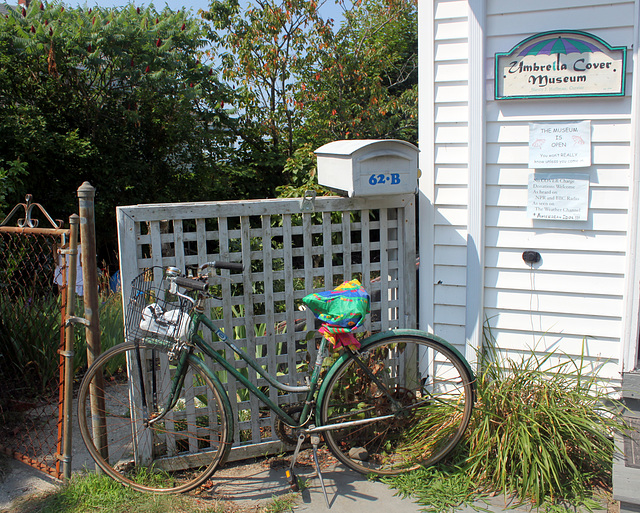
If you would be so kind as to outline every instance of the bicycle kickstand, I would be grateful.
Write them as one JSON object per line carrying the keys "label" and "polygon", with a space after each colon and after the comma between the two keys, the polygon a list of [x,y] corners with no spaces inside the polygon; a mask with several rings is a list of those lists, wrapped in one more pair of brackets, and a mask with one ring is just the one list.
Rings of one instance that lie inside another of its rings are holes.
{"label": "bicycle kickstand", "polygon": [[322,489],[328,509],[332,508],[331,507],[328,497],[320,467],[318,456],[318,446],[320,442],[320,436],[316,433],[310,435],[311,442],[313,450],[313,456],[316,468],[317,473]]}
{"label": "bicycle kickstand", "polygon": [[[298,441],[292,458],[290,467],[285,473],[292,490],[296,492],[299,491],[299,487],[296,473],[295,475],[294,467],[301,447],[306,439],[307,435],[303,433],[298,436]],[[310,437],[313,450],[313,457],[317,473],[325,499],[328,508],[331,508],[319,463],[317,452],[320,441],[320,438],[318,434],[311,434]]]}

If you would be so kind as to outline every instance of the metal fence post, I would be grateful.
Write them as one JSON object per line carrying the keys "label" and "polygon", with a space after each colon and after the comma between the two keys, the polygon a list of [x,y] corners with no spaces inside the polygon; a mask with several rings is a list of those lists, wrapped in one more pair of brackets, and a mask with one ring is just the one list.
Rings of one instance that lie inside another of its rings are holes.
{"label": "metal fence post", "polygon": [[[81,258],[84,286],[84,318],[89,322],[86,330],[87,352],[87,362],[89,367],[101,353],[99,317],[99,305],[98,290],[96,244],[94,204],[95,188],[85,181],[78,189],[81,245]],[[104,384],[101,375],[97,374],[90,390],[93,437],[103,457],[108,458],[108,451],[106,431],[106,423],[104,415],[105,407],[104,394],[103,396]]]}
{"label": "metal fence post", "polygon": [[[73,369],[75,329],[73,323],[65,322],[65,347],[62,354],[65,358],[64,368],[63,435],[63,478],[67,481],[71,476],[72,450],[72,417],[73,383],[74,367]],[[70,229],[70,237],[68,248],[64,253],[69,255],[67,271],[66,309],[65,321],[75,316],[75,301],[76,275],[79,217],[76,213],[69,217]]]}

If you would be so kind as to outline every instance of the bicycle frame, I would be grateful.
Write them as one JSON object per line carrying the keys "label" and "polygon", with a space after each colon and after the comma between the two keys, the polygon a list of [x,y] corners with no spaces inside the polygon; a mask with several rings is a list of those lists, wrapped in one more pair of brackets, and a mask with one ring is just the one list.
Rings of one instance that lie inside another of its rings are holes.
{"label": "bicycle frame", "polygon": [[[302,427],[310,418],[313,399],[318,388],[318,383],[326,350],[326,339],[322,339],[318,350],[314,367],[307,386],[290,386],[278,382],[249,355],[239,347],[210,319],[204,313],[196,311],[193,316],[190,332],[190,339],[196,347],[219,364],[261,401],[274,412],[289,426],[295,428]],[[231,363],[221,356],[198,334],[198,330],[201,325],[205,326],[211,331],[253,369],[271,385],[282,391],[297,393],[306,393],[303,409],[300,416],[300,422],[295,420],[265,394],[245,376],[238,371]]]}

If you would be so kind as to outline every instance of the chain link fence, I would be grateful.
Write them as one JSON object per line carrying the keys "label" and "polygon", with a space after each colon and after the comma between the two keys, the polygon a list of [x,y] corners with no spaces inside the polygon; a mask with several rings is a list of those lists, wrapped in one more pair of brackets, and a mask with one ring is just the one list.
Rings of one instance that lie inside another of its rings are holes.
{"label": "chain link fence", "polygon": [[61,455],[63,435],[63,357],[60,353],[65,347],[64,326],[62,321],[65,317],[66,303],[66,259],[58,253],[63,247],[67,230],[47,229],[15,228],[0,226],[0,349],[0,451],[25,462],[59,479],[62,477]]}

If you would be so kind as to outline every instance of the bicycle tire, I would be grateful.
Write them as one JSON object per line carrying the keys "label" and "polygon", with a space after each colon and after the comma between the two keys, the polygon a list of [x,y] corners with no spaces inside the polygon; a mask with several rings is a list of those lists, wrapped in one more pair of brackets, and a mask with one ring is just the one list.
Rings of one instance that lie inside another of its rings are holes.
{"label": "bicycle tire", "polygon": [[385,394],[379,385],[356,364],[353,358],[345,358],[334,372],[329,374],[326,392],[321,399],[320,412],[320,426],[390,416],[364,424],[324,431],[324,438],[331,452],[343,463],[354,470],[363,474],[396,475],[419,467],[435,464],[449,454],[460,440],[471,418],[474,397],[473,378],[468,366],[455,350],[440,342],[437,337],[410,335],[396,335],[365,343],[357,355],[379,382],[385,385],[390,394]]}
{"label": "bicycle tire", "polygon": [[[144,418],[151,418],[165,405],[170,383],[170,374],[175,371],[175,366],[168,363],[168,346],[149,342],[139,342],[142,365],[137,366],[136,345],[132,342],[125,342],[114,347],[102,354],[87,371],[80,386],[78,402],[78,415],[81,435],[90,454],[101,469],[109,476],[127,486],[140,491],[159,493],[176,493],[188,491],[204,483],[226,459],[230,447],[226,405],[220,393],[197,359],[189,358],[188,369],[177,404],[164,418],[152,425],[144,425]],[[108,454],[103,455],[103,442],[94,442],[93,419],[100,418],[100,413],[104,414],[106,425],[106,442]],[[92,415],[91,406],[91,393],[92,385],[104,395],[104,408],[100,407]],[[144,415],[140,382],[144,384],[148,415]],[[144,382],[139,379],[141,369],[144,373]],[[105,386],[99,385],[101,378]]]}

